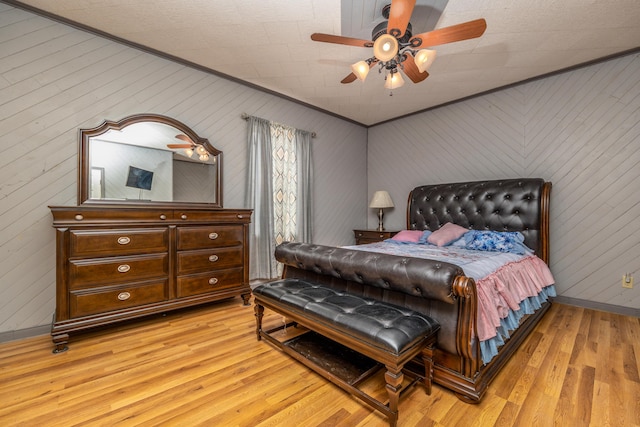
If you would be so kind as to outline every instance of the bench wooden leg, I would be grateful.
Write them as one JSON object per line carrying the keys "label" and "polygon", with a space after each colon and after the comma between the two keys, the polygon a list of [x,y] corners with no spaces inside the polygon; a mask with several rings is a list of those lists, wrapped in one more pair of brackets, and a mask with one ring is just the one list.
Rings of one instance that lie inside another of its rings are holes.
{"label": "bench wooden leg", "polygon": [[435,345],[427,345],[422,351],[422,357],[425,369],[425,386],[427,395],[430,395],[432,390],[433,372],[433,358],[435,347]]}
{"label": "bench wooden leg", "polygon": [[254,307],[254,312],[256,319],[256,328],[257,340],[260,341],[261,339],[262,321],[264,313],[264,307],[261,305],[256,303]]}
{"label": "bench wooden leg", "polygon": [[396,427],[398,416],[398,404],[404,378],[404,374],[402,372],[402,367],[385,365],[387,370],[385,374],[386,388],[388,393],[389,401],[388,405],[390,413],[388,417],[390,427]]}

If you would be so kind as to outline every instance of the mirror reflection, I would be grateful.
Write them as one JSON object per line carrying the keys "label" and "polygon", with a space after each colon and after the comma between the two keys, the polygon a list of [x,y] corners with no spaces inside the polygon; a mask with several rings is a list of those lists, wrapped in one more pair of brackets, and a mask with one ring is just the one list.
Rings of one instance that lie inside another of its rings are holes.
{"label": "mirror reflection", "polygon": [[95,201],[132,202],[184,202],[213,204],[222,208],[221,199],[220,166],[221,152],[210,145],[207,140],[199,137],[183,124],[164,116],[141,115],[130,117],[119,122],[105,122],[99,128],[81,131],[81,164],[80,203]]}

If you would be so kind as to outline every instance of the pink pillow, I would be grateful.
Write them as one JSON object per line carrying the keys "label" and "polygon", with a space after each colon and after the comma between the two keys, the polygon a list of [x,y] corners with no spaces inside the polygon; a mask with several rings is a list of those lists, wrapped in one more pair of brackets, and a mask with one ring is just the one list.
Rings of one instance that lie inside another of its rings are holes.
{"label": "pink pillow", "polygon": [[439,246],[445,246],[451,243],[456,240],[470,230],[455,224],[449,222],[445,224],[439,229],[435,231],[427,238],[427,242]]}
{"label": "pink pillow", "polygon": [[407,242],[413,242],[417,243],[422,236],[424,231],[416,230],[403,230],[395,234],[391,239],[393,240]]}

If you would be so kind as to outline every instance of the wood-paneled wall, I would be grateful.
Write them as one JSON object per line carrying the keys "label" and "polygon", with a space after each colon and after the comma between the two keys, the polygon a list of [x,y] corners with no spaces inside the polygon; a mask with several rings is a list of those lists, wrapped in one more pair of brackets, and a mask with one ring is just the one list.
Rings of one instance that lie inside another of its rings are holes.
{"label": "wood-paneled wall", "polygon": [[55,246],[49,205],[74,205],[76,201],[78,129],[97,126],[105,119],[116,120],[135,113],[158,113],[179,119],[224,152],[224,207],[244,207],[246,163],[247,125],[240,115],[246,113],[318,133],[312,143],[315,169],[314,206],[315,242],[340,245],[353,243],[352,229],[366,224],[366,128],[253,88],[167,60],[19,9],[0,3],[0,342],[32,328],[43,330],[50,324],[55,307]]}
{"label": "wood-paneled wall", "polygon": [[[368,167],[369,195],[380,189],[388,189],[397,207],[385,213],[386,229],[405,228],[407,192],[419,184],[521,177],[541,177],[553,183],[551,207],[551,266],[559,293],[564,298],[629,309],[631,314],[640,315],[640,285],[630,289],[622,289],[621,280],[625,272],[634,273],[637,282],[640,272],[640,80],[640,54],[632,54],[623,57],[516,86],[370,128],[368,140]],[[369,228],[378,223],[372,212],[368,219]]]}

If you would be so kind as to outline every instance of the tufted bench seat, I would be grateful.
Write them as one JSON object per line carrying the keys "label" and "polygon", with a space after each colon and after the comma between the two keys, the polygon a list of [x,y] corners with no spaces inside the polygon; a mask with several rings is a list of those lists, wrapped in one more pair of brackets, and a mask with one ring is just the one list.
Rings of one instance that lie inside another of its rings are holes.
{"label": "tufted bench seat", "polygon": [[[262,331],[262,321],[264,306],[332,340],[385,365],[386,369],[385,377],[390,403],[384,404],[363,393],[352,385],[328,375],[332,381],[387,415],[391,426],[397,424],[398,402],[401,391],[405,388],[403,368],[406,362],[421,354],[425,367],[424,383],[428,395],[431,391],[431,382],[433,374],[433,354],[440,325],[433,319],[421,313],[377,300],[354,295],[304,280],[288,278],[260,285],[254,289],[258,341],[264,337],[281,348],[285,348],[279,341],[272,338],[269,331]],[[318,365],[308,365],[318,372]]]}

